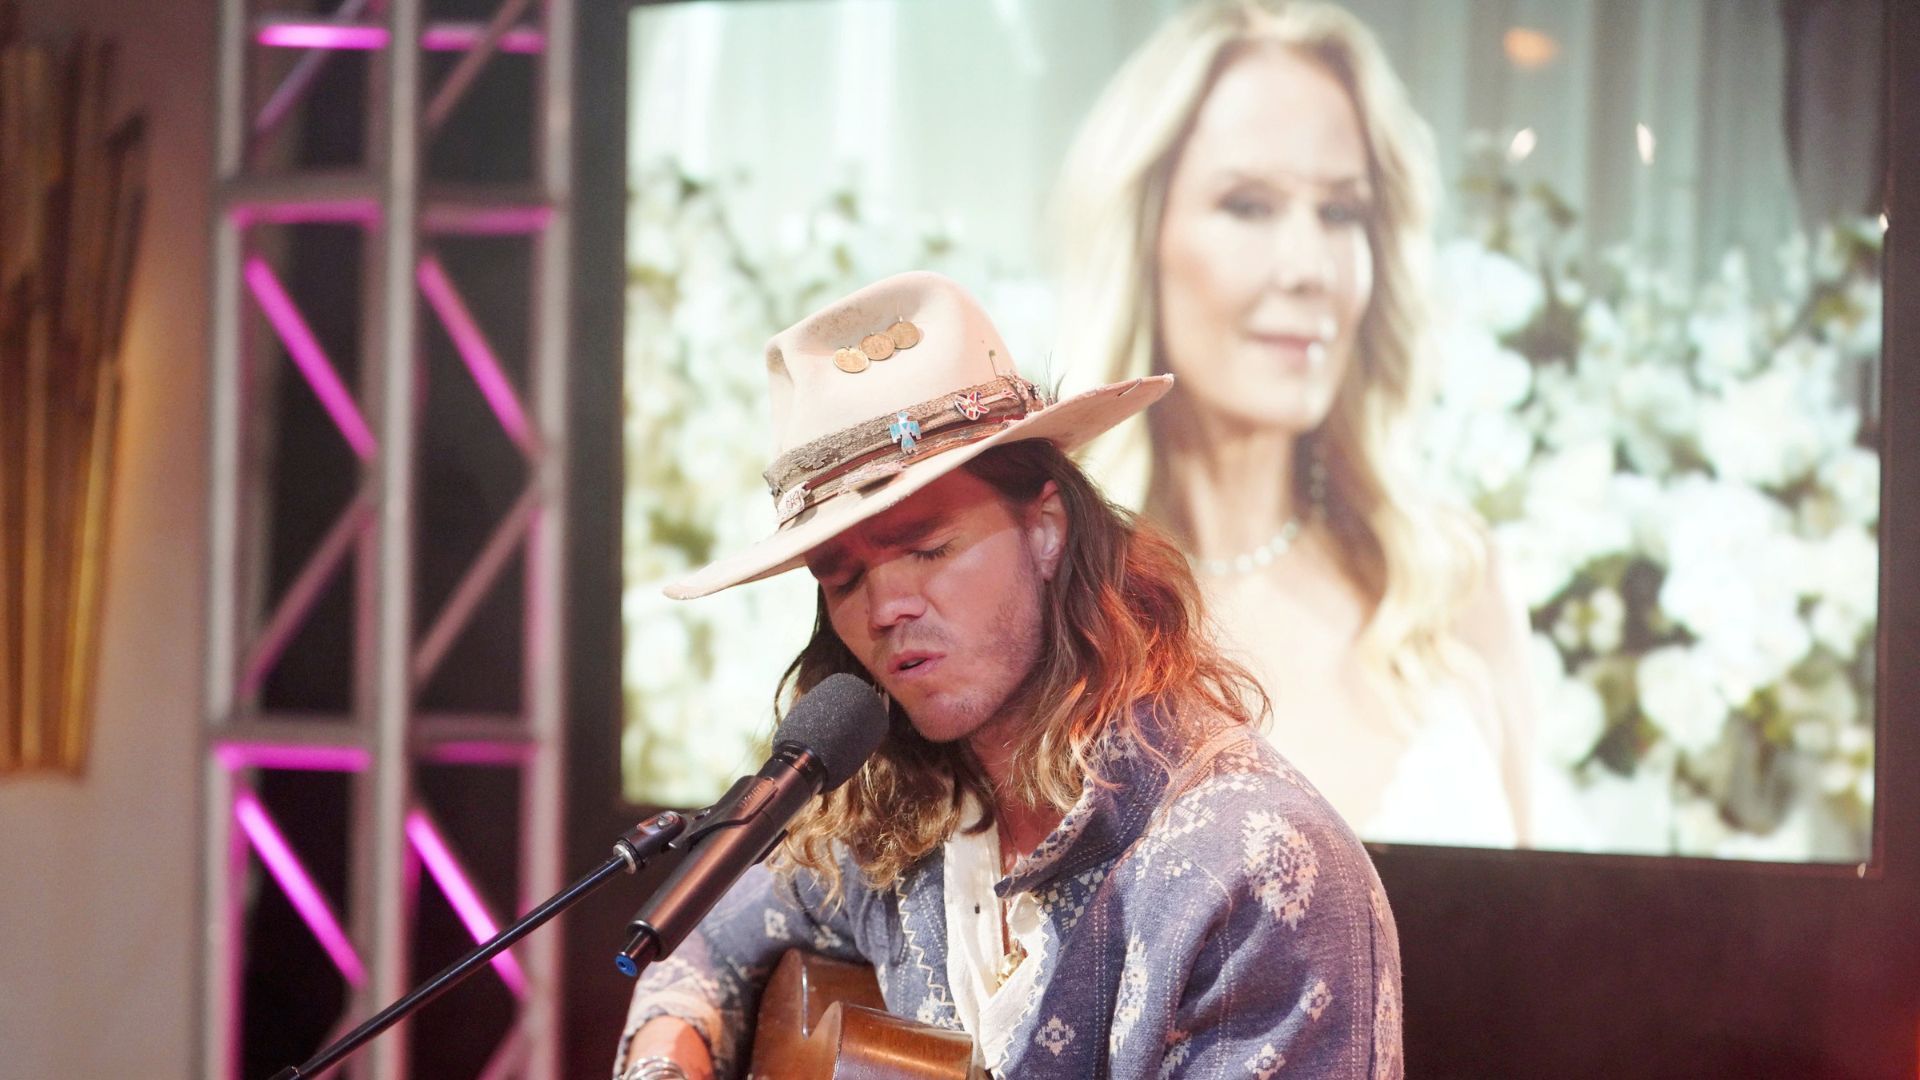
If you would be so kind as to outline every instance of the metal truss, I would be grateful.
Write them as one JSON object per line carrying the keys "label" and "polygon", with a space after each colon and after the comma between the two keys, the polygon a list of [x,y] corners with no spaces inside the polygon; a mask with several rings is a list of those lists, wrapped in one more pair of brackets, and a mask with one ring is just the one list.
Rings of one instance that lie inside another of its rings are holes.
{"label": "metal truss", "polygon": [[[563,809],[561,616],[566,495],[566,340],[574,0],[503,0],[484,24],[431,21],[424,0],[344,0],[330,16],[263,11],[255,0],[222,0],[218,38],[216,184],[212,295],[210,552],[205,690],[199,1076],[236,1077],[241,1053],[241,979],[254,860],[286,895],[351,990],[342,1030],[409,989],[414,894],[423,867],[476,940],[560,888]],[[437,612],[414,611],[416,570],[432,553],[417,535],[415,486],[419,463],[421,339],[431,319],[442,326],[502,430],[528,462],[526,486]],[[254,458],[276,413],[266,389],[282,374],[304,380],[357,462],[356,491],[280,596],[262,596],[260,564],[278,493]],[[533,53],[534,181],[511,187],[438,188],[422,174],[426,148],[490,64],[509,53]],[[522,702],[513,716],[423,716],[416,699],[518,554],[524,570]],[[431,763],[519,769],[518,897],[485,897],[415,787],[416,766]],[[342,717],[275,717],[260,707],[262,685],[335,578],[353,565],[352,708]],[[358,385],[348,386],[282,278],[286,258],[313,222],[354,227],[362,236]],[[436,248],[445,237],[514,237],[530,246],[528,355],[517,386]],[[327,896],[256,790],[266,770],[324,770],[350,774],[347,897]],[[559,1075],[559,941],[551,930],[494,959],[495,971],[517,1000],[516,1018],[481,1075],[548,1079]],[[364,108],[368,140],[362,168],[323,174],[273,169],[276,136],[296,114],[334,107]],[[322,69],[343,50],[365,50],[370,78],[365,104],[329,105]],[[359,1075],[387,1080],[407,1074],[405,1026],[376,1039],[355,1064]],[[436,81],[424,53],[458,53]],[[284,352],[292,372],[272,370]]]}

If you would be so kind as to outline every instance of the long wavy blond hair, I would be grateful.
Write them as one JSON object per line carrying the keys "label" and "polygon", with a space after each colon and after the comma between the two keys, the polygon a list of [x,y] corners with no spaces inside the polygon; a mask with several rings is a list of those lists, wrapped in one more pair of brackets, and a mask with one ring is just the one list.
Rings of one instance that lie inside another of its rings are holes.
{"label": "long wavy blond hair", "polygon": [[[1407,446],[1409,424],[1427,397],[1425,288],[1437,191],[1434,142],[1370,31],[1357,18],[1330,4],[1281,0],[1201,0],[1170,20],[1123,66],[1091,111],[1065,161],[1053,203],[1062,285],[1056,363],[1069,384],[1101,382],[1168,370],[1160,335],[1156,284],[1157,244],[1167,187],[1198,112],[1222,72],[1236,59],[1262,47],[1283,47],[1318,63],[1346,89],[1363,128],[1376,207],[1367,226],[1375,273],[1372,297],[1359,325],[1355,357],[1323,423],[1296,447],[1294,476],[1279,478],[1307,503],[1307,463],[1317,458],[1325,469],[1324,518],[1344,570],[1372,606],[1358,646],[1362,662],[1403,698],[1439,676],[1475,669],[1451,628],[1483,572],[1484,548],[1468,515],[1425,499],[1415,485]],[[1154,425],[1136,419],[1089,447],[1085,460],[1109,491],[1157,516],[1167,502]]]}
{"label": "long wavy blond hair", "polygon": [[[1263,719],[1266,700],[1249,673],[1220,654],[1205,626],[1199,589],[1184,557],[1167,538],[1103,496],[1078,466],[1049,441],[1026,440],[993,449],[964,465],[1014,508],[1029,506],[1051,480],[1061,494],[1067,522],[1065,550],[1057,572],[1042,584],[1042,654],[1012,699],[1029,708],[1032,717],[1013,747],[1014,772],[1000,796],[1065,812],[1079,799],[1089,776],[1100,783],[1096,751],[1105,737],[1127,740],[1167,766],[1155,745],[1142,738],[1136,706],[1147,706],[1160,724],[1199,727]],[[966,742],[933,743],[919,735],[897,703],[893,703],[888,734],[877,752],[853,779],[819,802],[792,827],[774,865],[804,865],[826,879],[834,893],[841,887],[833,847],[843,844],[874,888],[884,888],[959,829],[982,830],[993,825],[994,794]],[[788,703],[838,671],[871,677],[834,633],[821,595],[813,636],[786,672],[779,695]],[[968,792],[987,810],[978,820],[962,822]]]}

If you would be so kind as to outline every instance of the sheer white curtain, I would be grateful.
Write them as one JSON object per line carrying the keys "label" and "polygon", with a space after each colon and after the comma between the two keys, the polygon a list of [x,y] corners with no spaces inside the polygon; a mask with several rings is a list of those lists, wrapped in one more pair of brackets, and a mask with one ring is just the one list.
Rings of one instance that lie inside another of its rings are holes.
{"label": "sheer white curtain", "polygon": [[[1582,214],[1584,234],[1593,247],[1626,242],[1686,282],[1709,270],[1730,246],[1746,248],[1764,277],[1772,250],[1793,230],[1814,228],[1841,212],[1861,213],[1877,172],[1874,155],[1880,128],[1878,95],[1861,84],[1860,72],[1879,73],[1880,5],[1876,0],[1826,2],[1820,42],[1787,42],[1783,5],[1777,0],[1353,0],[1349,7],[1373,26],[1437,135],[1445,176],[1458,176],[1467,135],[1478,130],[1506,139],[1530,129],[1537,147],[1517,168],[1523,177],[1544,180]],[[1818,109],[1803,126],[1813,167],[1802,169],[1801,182],[1856,195],[1798,198],[1787,138],[1789,113]],[[1538,32],[1558,49],[1552,60],[1531,70],[1509,60],[1502,41],[1512,29]],[[1789,95],[1789,60],[1803,73]]]}
{"label": "sheer white curtain", "polygon": [[1881,0],[1799,0],[1784,6],[1783,19],[1789,44],[1788,141],[1796,164],[1795,179],[1803,221],[1826,221],[1843,214],[1877,214],[1882,207],[1886,153],[1880,104],[1885,100],[1885,12]]}
{"label": "sheer white curtain", "polygon": [[[1517,169],[1524,178],[1545,181],[1577,210],[1590,248],[1627,242],[1686,282],[1706,273],[1730,246],[1745,247],[1762,281],[1773,251],[1789,233],[1865,207],[1878,175],[1879,99],[1880,0],[1642,0],[1350,0],[1347,6],[1372,26],[1438,138],[1443,178],[1458,179],[1469,132],[1487,132],[1504,141],[1529,128],[1537,145]],[[636,12],[630,160],[637,165],[668,154],[700,174],[748,176],[754,185],[736,208],[744,228],[768,228],[837,187],[858,191],[875,212],[935,215],[961,228],[966,242],[993,256],[1000,274],[1028,271],[1044,199],[1075,126],[1113,71],[1179,0],[750,0],[648,6]],[[1510,60],[1502,41],[1516,28],[1541,35],[1554,47],[1551,60],[1530,69]],[[1797,193],[1787,134],[1792,122],[1804,161]],[[1788,42],[1788,24],[1807,28],[1807,38]]]}
{"label": "sheer white curtain", "polygon": [[837,189],[857,192],[874,213],[935,216],[963,230],[966,240],[1016,269],[1031,262],[1032,232],[1064,143],[1114,66],[1162,17],[1166,3],[1111,4],[1109,0],[806,0],[802,2],[753,1],[645,6],[635,13],[629,168],[672,156],[698,175],[749,179],[751,187],[733,206],[743,226],[771,228]]}

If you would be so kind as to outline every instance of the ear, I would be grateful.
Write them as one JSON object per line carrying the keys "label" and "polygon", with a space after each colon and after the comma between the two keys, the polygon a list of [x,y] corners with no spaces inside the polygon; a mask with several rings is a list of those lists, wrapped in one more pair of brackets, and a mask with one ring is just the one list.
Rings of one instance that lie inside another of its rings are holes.
{"label": "ear", "polygon": [[1027,536],[1031,552],[1044,580],[1052,579],[1064,554],[1069,524],[1063,500],[1056,482],[1048,480],[1028,508],[1026,526]]}

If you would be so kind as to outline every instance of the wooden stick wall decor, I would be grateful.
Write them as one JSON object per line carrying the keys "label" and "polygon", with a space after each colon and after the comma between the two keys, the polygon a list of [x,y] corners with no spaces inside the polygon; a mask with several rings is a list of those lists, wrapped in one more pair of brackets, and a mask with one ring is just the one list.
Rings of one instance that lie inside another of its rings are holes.
{"label": "wooden stick wall decor", "polygon": [[144,195],[144,124],[139,116],[114,122],[109,111],[113,43],[83,37],[55,46],[18,41],[12,5],[0,6],[0,772],[34,769],[79,771],[85,759],[96,665],[120,376],[120,346]]}

